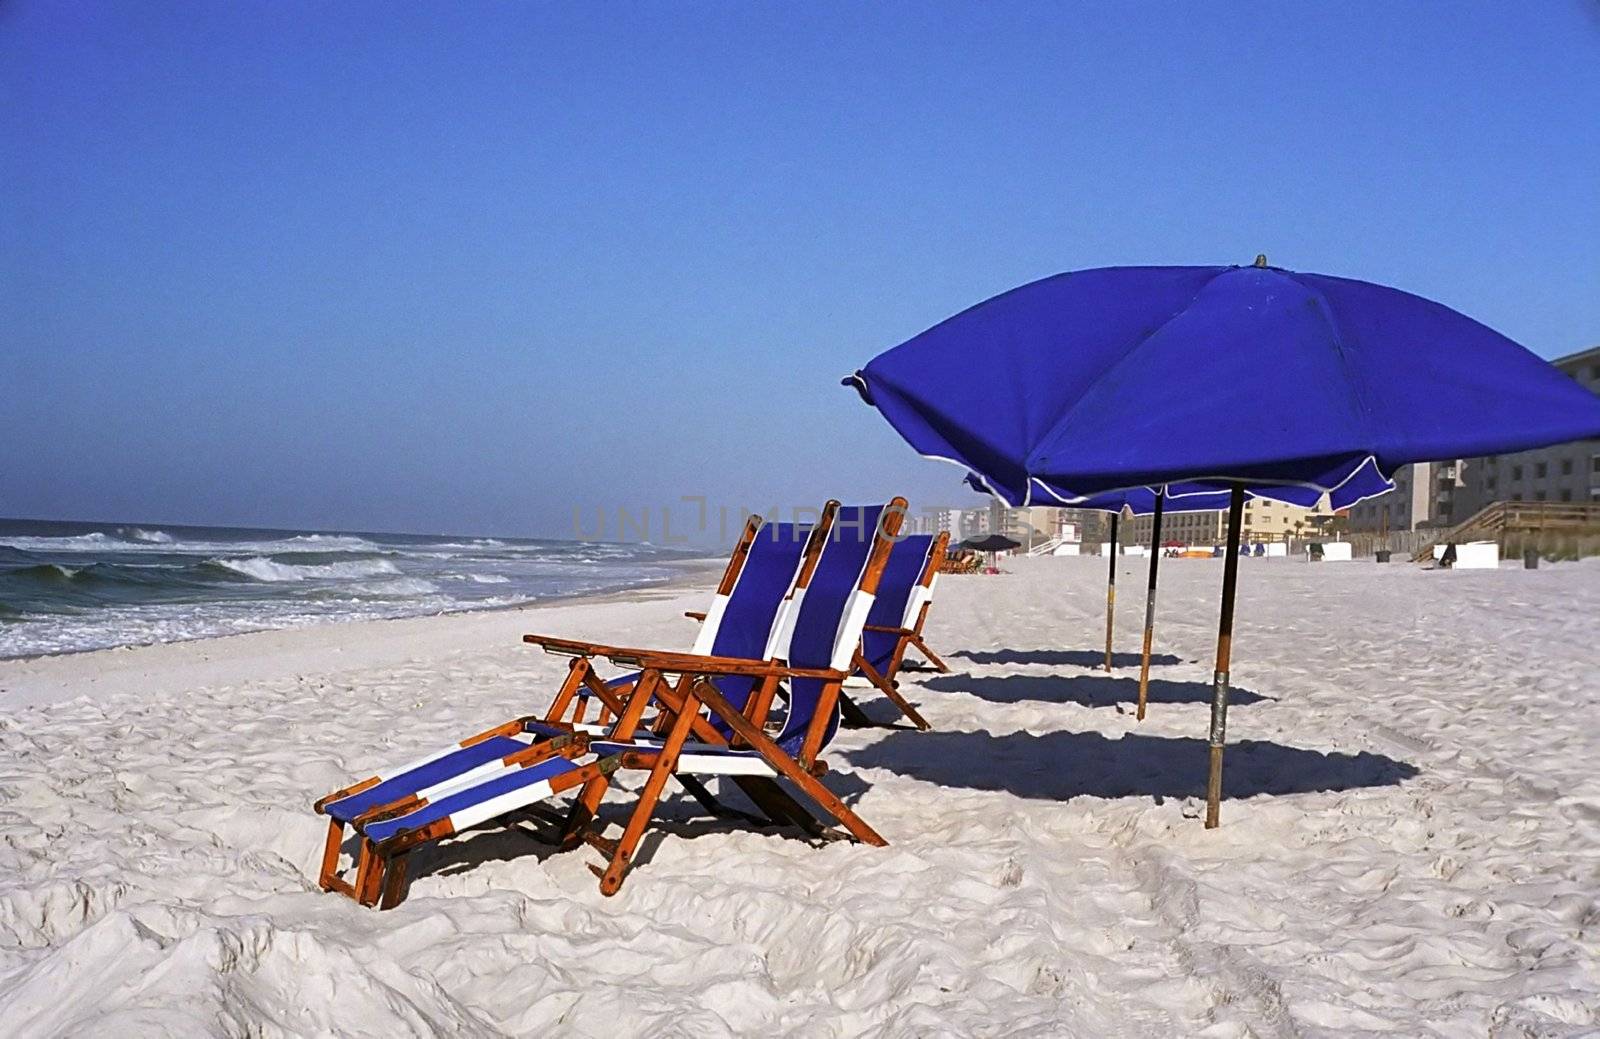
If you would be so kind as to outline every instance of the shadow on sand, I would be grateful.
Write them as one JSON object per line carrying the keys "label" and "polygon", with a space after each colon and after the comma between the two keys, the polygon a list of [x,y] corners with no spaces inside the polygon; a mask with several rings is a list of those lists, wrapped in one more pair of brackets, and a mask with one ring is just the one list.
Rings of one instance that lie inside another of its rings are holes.
{"label": "shadow on sand", "polygon": [[[985,677],[966,675],[938,676],[919,681],[918,687],[932,692],[953,692],[966,693],[992,702],[1009,704],[1033,701],[1056,703],[1076,703],[1089,707],[1106,707],[1137,704],[1138,680],[1132,677],[1031,675],[1016,675]],[[1209,704],[1213,695],[1210,683],[1151,679],[1148,688],[1148,702],[1155,704]],[[1276,699],[1234,686],[1229,693],[1229,705],[1238,706]]]}
{"label": "shadow on sand", "polygon": [[[877,743],[847,753],[848,761],[859,767],[880,768],[946,787],[1008,792],[1023,798],[1061,801],[1076,797],[1204,797],[1208,748],[1204,739],[1128,735],[1112,740],[1098,733],[1053,732],[1039,737],[1022,731],[1001,736],[980,732],[893,733]],[[1227,746],[1223,792],[1227,799],[1396,785],[1418,774],[1415,766],[1374,753],[1342,754],[1290,747],[1270,742],[1244,741]]]}
{"label": "shadow on sand", "polygon": [[[979,665],[1018,665],[1073,666],[1092,668],[1102,668],[1105,658],[1104,652],[1095,650],[1057,650],[1051,649],[1029,650],[1002,649],[991,651],[957,651],[952,657],[965,659]],[[1114,667],[1140,667],[1142,662],[1142,654],[1113,652],[1112,659]],[[1151,666],[1165,666],[1183,663],[1182,659],[1170,653],[1152,653]]]}
{"label": "shadow on sand", "polygon": [[[410,880],[429,875],[449,876],[468,872],[490,861],[530,860],[541,863],[564,852],[553,843],[558,828],[545,819],[509,818],[442,843],[422,845],[413,855]],[[741,831],[776,833],[805,841],[805,835],[796,827],[748,819],[712,817],[676,784],[670,784],[668,794],[659,803],[633,860],[636,867],[648,863],[663,840]],[[628,821],[638,798],[635,791],[617,791],[601,806],[599,832],[615,839]],[[870,785],[852,772],[830,772],[818,780],[849,806],[854,806]],[[729,781],[714,793],[728,808],[752,814],[760,811]],[[833,823],[808,797],[789,785],[787,791],[828,825]],[[603,857],[591,848],[581,846],[571,851],[588,863],[603,863]],[[359,849],[354,837],[344,847],[351,855]],[[554,806],[563,810],[568,806],[564,800]]]}

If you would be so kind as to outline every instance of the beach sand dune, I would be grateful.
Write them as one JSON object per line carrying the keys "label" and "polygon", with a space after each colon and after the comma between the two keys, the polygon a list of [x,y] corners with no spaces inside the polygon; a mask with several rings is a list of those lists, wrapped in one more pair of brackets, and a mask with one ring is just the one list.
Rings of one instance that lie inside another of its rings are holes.
{"label": "beach sand dune", "polygon": [[[518,643],[524,631],[686,647],[706,592],[679,589],[504,612],[321,627],[0,664],[0,1026],[5,1035],[865,1035],[1212,1036],[1597,1034],[1600,1023],[1600,564],[1433,574],[1407,566],[1243,561],[1223,828],[1202,829],[1205,735],[1220,562],[1186,561],[1166,565],[1150,717],[1133,721],[1137,667],[1096,674],[1105,585],[1098,559],[1009,561],[1007,575],[945,578],[928,629],[952,673],[908,672],[902,685],[937,730],[845,730],[829,752],[829,781],[892,845],[814,847],[779,832],[731,828],[672,801],[620,896],[600,897],[586,851],[554,855],[519,831],[485,831],[420,854],[409,901],[383,914],[315,889],[323,826],[310,801],[349,780],[547,703],[566,664]],[[1142,561],[1124,563],[1121,647],[1137,646]],[[890,705],[863,696],[868,712],[891,722]]]}

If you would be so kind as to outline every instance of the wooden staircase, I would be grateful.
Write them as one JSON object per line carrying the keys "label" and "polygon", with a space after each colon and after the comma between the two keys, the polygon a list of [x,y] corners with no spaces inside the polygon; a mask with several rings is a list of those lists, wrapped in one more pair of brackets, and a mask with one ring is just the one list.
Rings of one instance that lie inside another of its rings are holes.
{"label": "wooden staircase", "polygon": [[1500,501],[1492,503],[1462,523],[1452,527],[1433,530],[1416,546],[1415,561],[1430,559],[1434,545],[1453,542],[1458,544],[1473,541],[1494,541],[1498,543],[1503,557],[1514,556],[1532,547],[1543,555],[1576,557],[1600,553],[1600,503],[1576,503]]}

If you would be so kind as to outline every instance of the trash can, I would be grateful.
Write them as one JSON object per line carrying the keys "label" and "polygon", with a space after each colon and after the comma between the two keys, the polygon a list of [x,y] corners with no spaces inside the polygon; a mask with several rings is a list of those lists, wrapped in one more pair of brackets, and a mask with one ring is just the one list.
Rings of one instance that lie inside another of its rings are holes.
{"label": "trash can", "polygon": [[1523,554],[1524,569],[1537,569],[1539,561],[1539,553],[1537,549],[1530,548],[1525,550]]}
{"label": "trash can", "polygon": [[1377,550],[1375,554],[1377,563],[1386,563],[1390,561],[1391,554],[1391,550]]}

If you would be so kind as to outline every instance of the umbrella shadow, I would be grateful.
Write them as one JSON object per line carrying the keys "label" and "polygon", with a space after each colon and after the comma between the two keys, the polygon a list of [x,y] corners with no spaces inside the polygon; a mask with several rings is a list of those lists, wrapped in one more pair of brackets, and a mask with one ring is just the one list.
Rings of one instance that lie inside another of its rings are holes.
{"label": "umbrella shadow", "polygon": [[[1137,704],[1138,679],[1091,675],[1073,676],[1016,674],[992,677],[965,675],[939,676],[920,681],[917,686],[931,692],[953,692],[966,693],[992,702],[1009,704],[1033,701],[1056,703],[1076,703],[1093,708]],[[1214,688],[1210,683],[1153,679],[1148,682],[1147,701],[1153,704],[1210,704]],[[1229,693],[1229,705],[1242,706],[1277,699],[1234,686]]]}
{"label": "umbrella shadow", "polygon": [[[992,651],[959,651],[951,655],[982,665],[1022,665],[1071,666],[1098,668],[1104,666],[1105,656],[1103,651],[1081,650],[1023,650],[1004,649]],[[1135,653],[1112,653],[1113,667],[1139,667],[1142,662],[1142,655]],[[1151,666],[1165,666],[1183,663],[1182,659],[1170,653],[1152,653]]]}
{"label": "umbrella shadow", "polygon": [[[1112,740],[1097,732],[1052,732],[1038,737],[1023,731],[1000,736],[983,731],[950,733],[895,733],[878,742],[845,754],[855,767],[879,768],[941,786],[1010,793],[1022,798],[1058,801],[1084,796],[1110,799],[1126,797],[1177,798],[1204,797],[1209,752],[1206,740],[1129,734]],[[1229,745],[1225,758],[1224,797],[1231,798],[1333,791],[1397,785],[1419,774],[1415,765],[1370,752],[1351,754],[1325,752],[1260,741],[1244,741]]]}

